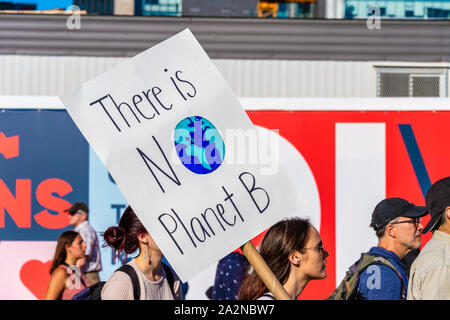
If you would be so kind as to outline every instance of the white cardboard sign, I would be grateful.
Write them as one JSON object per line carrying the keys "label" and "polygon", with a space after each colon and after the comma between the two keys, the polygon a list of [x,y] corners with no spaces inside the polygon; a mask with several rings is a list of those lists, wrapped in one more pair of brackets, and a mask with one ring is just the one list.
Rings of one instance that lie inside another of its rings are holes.
{"label": "white cardboard sign", "polygon": [[261,172],[261,164],[236,161],[236,156],[248,149],[234,145],[229,138],[255,129],[239,102],[214,65],[188,28],[187,29],[88,82],[60,98],[77,126],[108,169],[123,194],[181,279],[186,281],[300,207],[297,191],[281,168],[269,174]]}

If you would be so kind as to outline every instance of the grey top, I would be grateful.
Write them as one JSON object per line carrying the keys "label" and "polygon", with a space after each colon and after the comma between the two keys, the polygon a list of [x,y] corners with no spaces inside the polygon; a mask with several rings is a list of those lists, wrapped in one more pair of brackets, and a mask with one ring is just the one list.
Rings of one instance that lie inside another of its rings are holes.
{"label": "grey top", "polygon": [[[158,281],[152,281],[146,277],[142,271],[138,267],[134,259],[127,264],[134,268],[139,279],[141,296],[140,300],[181,300],[181,281],[174,272],[174,287],[175,297],[172,293],[163,267],[162,269],[163,277]],[[132,283],[130,277],[125,273],[121,271],[116,271],[105,284],[100,295],[102,300],[134,300]]]}

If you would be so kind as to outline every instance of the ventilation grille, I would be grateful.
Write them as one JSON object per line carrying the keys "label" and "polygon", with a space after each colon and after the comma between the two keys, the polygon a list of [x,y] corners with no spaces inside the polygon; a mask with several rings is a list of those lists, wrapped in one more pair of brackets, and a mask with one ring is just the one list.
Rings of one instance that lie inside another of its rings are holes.
{"label": "ventilation grille", "polygon": [[387,69],[378,69],[377,76],[377,97],[447,97],[447,69],[422,70],[418,69],[398,68],[399,69],[391,68]]}

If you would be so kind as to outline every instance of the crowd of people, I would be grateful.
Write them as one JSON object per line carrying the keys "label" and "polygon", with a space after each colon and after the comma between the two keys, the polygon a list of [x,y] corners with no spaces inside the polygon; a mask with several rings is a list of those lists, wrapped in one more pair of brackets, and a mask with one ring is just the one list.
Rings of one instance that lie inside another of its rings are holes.
{"label": "crowd of people", "polygon": [[[378,244],[366,252],[350,267],[344,279],[328,299],[349,300],[450,300],[450,176],[434,183],[428,190],[425,200],[426,206],[417,206],[403,198],[387,198],[379,202],[374,209],[370,223],[378,239]],[[105,243],[114,249],[117,255],[137,253],[136,257],[112,274],[106,282],[99,282],[98,273],[101,269],[100,254],[98,240],[95,232],[88,222],[88,207],[82,203],[74,203],[67,211],[75,230],[62,233],[57,242],[46,299],[73,299],[88,291],[88,297],[96,296],[103,300],[182,300],[182,283],[174,271],[163,262],[163,254],[129,205],[117,225],[107,229],[103,235]],[[318,232],[308,219],[293,217],[278,222],[267,231],[259,247],[260,254],[292,300],[297,299],[311,280],[326,278],[326,260],[329,255]],[[208,292],[212,299],[267,300],[275,299],[253,268],[239,252],[234,252],[219,261],[214,285]],[[433,232],[432,239],[421,249],[421,234]],[[430,214],[430,220],[425,227],[421,222],[421,218]]]}

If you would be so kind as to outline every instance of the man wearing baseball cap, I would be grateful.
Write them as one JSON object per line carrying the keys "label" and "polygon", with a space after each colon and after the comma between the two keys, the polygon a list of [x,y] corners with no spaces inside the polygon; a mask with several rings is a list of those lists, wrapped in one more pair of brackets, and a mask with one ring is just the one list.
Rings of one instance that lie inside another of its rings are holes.
{"label": "man wearing baseball cap", "polygon": [[427,192],[425,201],[431,217],[431,218],[422,233],[433,232],[433,236],[423,248],[421,252],[412,265],[410,275],[410,285],[408,289],[408,300],[450,300],[450,177],[446,177],[434,183]]}
{"label": "man wearing baseball cap", "polygon": [[372,217],[371,226],[375,231],[378,238],[378,245],[370,249],[369,254],[378,257],[380,264],[375,264],[371,265],[362,272],[359,281],[356,299],[369,300],[402,300],[406,299],[408,284],[408,280],[402,260],[411,250],[418,249],[421,243],[421,232],[423,228],[419,218],[427,214],[427,208],[415,205],[407,200],[399,198],[387,198],[378,203],[373,212]]}
{"label": "man wearing baseball cap", "polygon": [[96,233],[88,221],[88,216],[89,210],[87,204],[80,202],[74,202],[71,207],[65,210],[69,215],[70,223],[80,235],[86,245],[85,254],[86,257],[82,259],[80,264],[81,270],[85,275],[88,280],[90,285],[92,285],[100,281],[99,274],[98,274],[102,269],[101,259],[98,238]]}

